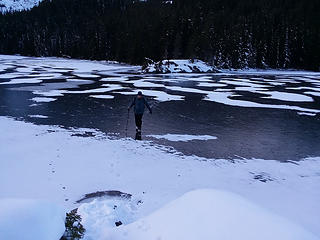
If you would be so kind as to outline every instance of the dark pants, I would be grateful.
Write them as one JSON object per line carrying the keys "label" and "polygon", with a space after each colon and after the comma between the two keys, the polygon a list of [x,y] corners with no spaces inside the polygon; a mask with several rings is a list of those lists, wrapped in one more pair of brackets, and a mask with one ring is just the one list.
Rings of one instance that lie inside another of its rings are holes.
{"label": "dark pants", "polygon": [[136,125],[138,128],[139,129],[141,130],[142,122],[142,120],[143,114],[135,114],[135,121]]}

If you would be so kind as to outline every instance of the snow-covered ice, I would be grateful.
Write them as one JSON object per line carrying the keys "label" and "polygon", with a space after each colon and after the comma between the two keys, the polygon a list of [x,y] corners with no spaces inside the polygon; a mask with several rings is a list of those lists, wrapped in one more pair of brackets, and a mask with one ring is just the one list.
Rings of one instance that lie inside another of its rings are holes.
{"label": "snow-covered ice", "polygon": [[[13,72],[0,74],[1,85],[13,90],[30,91],[39,96],[56,97],[71,94],[80,94],[103,93],[107,92],[111,96],[116,94],[131,95],[142,89],[146,96],[151,97],[158,101],[176,101],[185,100],[186,95],[195,94],[202,94],[202,100],[206,100],[227,105],[241,107],[253,107],[277,109],[284,109],[314,113],[320,112],[315,108],[309,108],[302,104],[308,102],[314,102],[315,98],[319,97],[320,85],[320,74],[315,72],[299,71],[261,71],[257,70],[237,71],[224,71],[220,73],[201,74],[190,73],[156,74],[139,74],[139,66],[131,66],[112,62],[54,58],[37,58],[14,56],[0,55],[0,63],[6,66],[19,67]],[[135,72],[132,79],[124,72]],[[34,85],[23,86],[17,85],[21,83],[31,83]],[[176,64],[185,64],[185,60],[178,60]],[[279,101],[286,101],[285,105],[279,105]],[[179,92],[179,95],[172,95],[172,91]],[[77,79],[78,76],[92,80]],[[261,74],[266,77],[257,77],[256,74]],[[268,100],[275,100],[273,102],[263,103]],[[30,80],[23,80],[27,75]],[[306,86],[295,86],[302,83]],[[61,75],[67,72],[69,75]],[[40,83],[42,79],[46,83]],[[85,84],[89,86],[80,87]],[[44,71],[39,72],[39,68]],[[69,88],[77,88],[72,90]]]}

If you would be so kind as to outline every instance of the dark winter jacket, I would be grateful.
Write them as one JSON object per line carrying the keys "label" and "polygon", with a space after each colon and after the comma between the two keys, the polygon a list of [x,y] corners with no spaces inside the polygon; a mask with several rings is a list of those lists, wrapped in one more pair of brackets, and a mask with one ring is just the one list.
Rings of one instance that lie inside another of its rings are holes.
{"label": "dark winter jacket", "polygon": [[146,105],[151,114],[152,112],[152,110],[148,103],[146,99],[142,96],[141,98],[135,97],[132,102],[129,108],[130,110],[134,105],[134,113],[137,114],[143,114],[145,109],[145,107]]}

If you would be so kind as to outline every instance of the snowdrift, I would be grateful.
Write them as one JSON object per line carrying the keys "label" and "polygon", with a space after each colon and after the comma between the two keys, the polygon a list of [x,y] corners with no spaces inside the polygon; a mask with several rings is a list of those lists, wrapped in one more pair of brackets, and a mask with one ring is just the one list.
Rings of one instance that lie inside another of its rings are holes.
{"label": "snowdrift", "polygon": [[145,73],[205,73],[218,72],[211,66],[210,66],[206,63],[200,60],[194,59],[196,60],[165,60],[157,62],[154,62],[151,60],[148,61],[147,65],[143,66],[142,71]]}
{"label": "snowdrift", "polygon": [[125,240],[154,240],[158,239],[165,240],[176,240],[180,239],[187,240],[211,240],[215,239],[224,240],[269,240],[273,239],[290,240],[316,240],[317,237],[306,231],[299,226],[258,206],[235,194],[221,191],[211,190],[197,190],[186,194],[157,211],[149,216],[128,225],[114,229],[112,232],[105,230],[100,239]]}
{"label": "snowdrift", "polygon": [[64,211],[54,204],[48,202],[37,200],[15,199],[0,199],[0,239],[7,240],[59,240],[65,231],[64,220],[65,215]]}

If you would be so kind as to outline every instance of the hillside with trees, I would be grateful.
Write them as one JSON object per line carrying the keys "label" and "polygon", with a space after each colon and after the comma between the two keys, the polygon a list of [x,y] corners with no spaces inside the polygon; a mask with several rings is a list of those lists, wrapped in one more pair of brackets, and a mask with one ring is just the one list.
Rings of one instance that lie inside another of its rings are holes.
{"label": "hillside with trees", "polygon": [[75,58],[116,60],[133,64],[143,64],[146,57],[157,61],[165,59],[200,59],[220,68],[287,68],[319,70],[320,64],[320,2],[316,0],[303,1],[291,0],[177,0],[170,1],[154,0],[143,1],[121,0],[45,0],[29,11],[8,13],[0,15],[0,54],[17,54],[37,56],[69,56]]}

